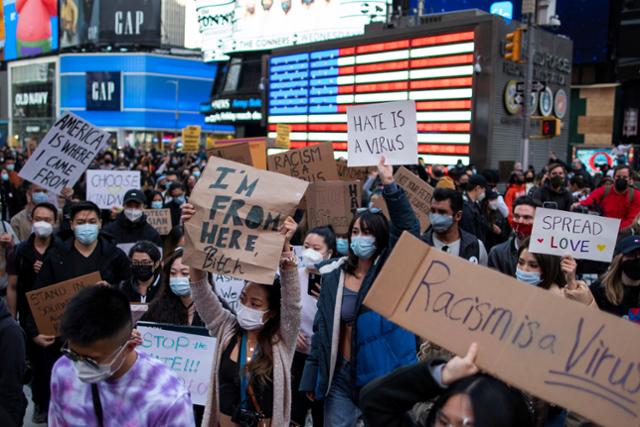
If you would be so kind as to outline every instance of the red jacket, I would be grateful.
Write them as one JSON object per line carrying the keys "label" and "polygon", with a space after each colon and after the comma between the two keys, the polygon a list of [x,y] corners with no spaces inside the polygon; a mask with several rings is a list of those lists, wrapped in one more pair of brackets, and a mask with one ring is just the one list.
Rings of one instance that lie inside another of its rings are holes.
{"label": "red jacket", "polygon": [[[596,189],[584,200],[579,203],[584,206],[589,206],[595,203],[600,206],[605,217],[616,218],[621,219],[620,230],[624,229],[633,224],[634,219],[640,214],[640,190],[630,187],[623,193],[618,193],[612,186],[605,197],[605,186]],[[630,198],[629,191],[634,191],[631,203]]]}

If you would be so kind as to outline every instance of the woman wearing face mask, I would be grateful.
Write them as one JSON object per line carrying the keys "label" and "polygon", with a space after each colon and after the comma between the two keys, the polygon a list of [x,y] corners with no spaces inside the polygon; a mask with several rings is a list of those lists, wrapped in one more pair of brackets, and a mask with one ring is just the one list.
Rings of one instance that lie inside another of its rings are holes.
{"label": "woman wearing face mask", "polygon": [[[263,427],[270,426],[277,427],[289,425],[291,408],[290,369],[295,349],[300,322],[300,292],[296,258],[289,243],[297,228],[295,221],[289,217],[284,221],[281,232],[286,236],[280,262],[280,275],[271,285],[247,282],[241,293],[240,302],[236,314],[224,309],[207,279],[206,273],[194,268],[190,269],[191,290],[196,309],[212,336],[217,338],[218,347],[214,364],[209,398],[206,404],[202,427],[230,427],[247,424],[241,420],[248,418],[259,418],[257,425]],[[195,212],[193,205],[185,204],[182,217],[185,223],[189,221]]]}
{"label": "woman wearing face mask", "polygon": [[349,241],[347,236],[341,236],[343,235],[339,236],[336,236],[336,255],[345,256],[347,256],[349,252]]}
{"label": "woman wearing face mask", "polygon": [[322,277],[322,291],[319,298],[310,355],[307,359],[300,387],[300,391],[305,391],[310,399],[325,399],[324,424],[333,427],[353,427],[361,414],[356,402],[359,389],[372,380],[400,366],[415,362],[416,348],[415,336],[363,306],[363,301],[388,255],[401,233],[405,230],[419,236],[419,223],[404,191],[394,182],[392,167],[385,164],[382,156],[378,168],[378,174],[384,186],[382,193],[389,211],[391,225],[378,208],[358,210],[349,227],[349,256],[329,261],[318,266]]}
{"label": "woman wearing face mask", "polygon": [[[513,209],[513,204],[515,200],[519,197],[526,195],[526,190],[527,192],[524,176],[521,171],[514,171],[509,178],[508,183],[507,190],[504,197],[505,204],[506,204],[511,213]],[[511,219],[511,215],[509,215],[509,222]]]}
{"label": "woman wearing face mask", "polygon": [[320,294],[320,276],[315,266],[333,257],[336,253],[336,238],[332,226],[323,226],[310,229],[303,243],[302,264],[298,269],[300,282],[302,309],[300,330],[297,341],[296,350],[291,370],[292,374],[292,425],[305,425],[305,420],[308,410],[312,409],[313,425],[318,426],[323,426],[323,405],[319,402],[311,402],[303,392],[298,391],[305,363],[310,350],[311,342],[313,335],[313,323],[317,308],[317,300]]}
{"label": "woman wearing face mask", "polygon": [[161,192],[157,191],[152,191],[150,194],[148,207],[151,209],[163,209],[164,207],[164,197]]}
{"label": "woman wearing face mask", "polygon": [[481,209],[489,228],[486,238],[484,242],[487,253],[496,245],[501,243],[507,240],[511,232],[511,228],[508,223],[506,218],[502,214],[499,209],[498,193],[491,190],[487,190],[486,197],[481,203]]}
{"label": "woman wearing face mask", "polygon": [[135,244],[129,251],[129,258],[131,261],[131,269],[132,277],[120,283],[119,289],[125,293],[130,302],[141,303],[149,303],[154,300],[160,288],[160,271],[161,255],[160,251],[152,242],[146,241],[142,241]]}
{"label": "woman wearing face mask", "polygon": [[624,317],[631,317],[631,309],[640,308],[640,236],[632,236],[624,237],[618,244],[616,252],[607,272],[597,281],[591,285],[591,290],[600,309],[614,315]]}

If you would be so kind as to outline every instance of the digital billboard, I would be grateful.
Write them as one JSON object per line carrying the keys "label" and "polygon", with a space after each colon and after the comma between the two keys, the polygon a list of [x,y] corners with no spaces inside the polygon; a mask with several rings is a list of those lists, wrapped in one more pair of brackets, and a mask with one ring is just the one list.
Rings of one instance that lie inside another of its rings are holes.
{"label": "digital billboard", "polygon": [[99,7],[99,0],[60,0],[60,47],[63,48],[77,46],[97,41],[98,31]]}
{"label": "digital billboard", "polygon": [[102,0],[100,4],[99,38],[101,42],[161,46],[161,29],[162,25],[161,18],[162,5],[160,0]]}
{"label": "digital billboard", "polygon": [[474,31],[465,31],[377,43],[277,56],[270,58],[268,121],[269,137],[275,138],[277,124],[281,123],[291,125],[291,147],[296,148],[319,142],[332,142],[335,151],[347,151],[347,107],[351,105],[403,100],[416,100],[419,153],[430,163],[455,164],[459,159],[468,164],[470,148],[473,87]]}
{"label": "digital billboard", "polygon": [[58,46],[58,9],[57,0],[3,0],[5,35],[4,59],[9,60],[26,58],[45,54],[57,50]]}
{"label": "digital billboard", "polygon": [[[391,0],[323,0],[319,1],[309,0],[283,0],[276,2],[272,0],[190,0],[186,6],[196,11],[198,30],[202,36],[201,44],[206,61],[225,59],[227,53],[272,49],[281,47],[322,41],[363,34],[365,25],[374,22],[385,22],[388,11],[392,4]],[[187,11],[187,28],[195,25],[193,12]],[[187,30],[188,37],[193,37],[193,33]],[[187,45],[197,44],[188,41]]]}

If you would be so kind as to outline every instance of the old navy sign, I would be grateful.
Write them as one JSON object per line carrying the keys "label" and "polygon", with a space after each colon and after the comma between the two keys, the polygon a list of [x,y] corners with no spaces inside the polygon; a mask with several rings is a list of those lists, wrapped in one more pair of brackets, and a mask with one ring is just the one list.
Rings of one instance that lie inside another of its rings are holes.
{"label": "old navy sign", "polygon": [[120,111],[121,107],[121,81],[120,72],[86,72],[86,110]]}

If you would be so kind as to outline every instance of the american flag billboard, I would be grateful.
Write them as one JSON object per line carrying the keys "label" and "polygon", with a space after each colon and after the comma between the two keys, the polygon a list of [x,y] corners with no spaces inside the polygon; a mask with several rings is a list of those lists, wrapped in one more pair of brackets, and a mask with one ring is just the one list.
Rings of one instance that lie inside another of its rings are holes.
{"label": "american flag billboard", "polygon": [[297,148],[320,142],[333,142],[334,150],[347,152],[347,106],[401,100],[416,100],[419,153],[428,163],[455,164],[459,159],[468,164],[471,132],[474,62],[474,30],[450,33],[284,55],[275,55],[270,58],[269,76],[268,132],[270,138],[275,138],[277,123],[291,125],[291,147]]}

